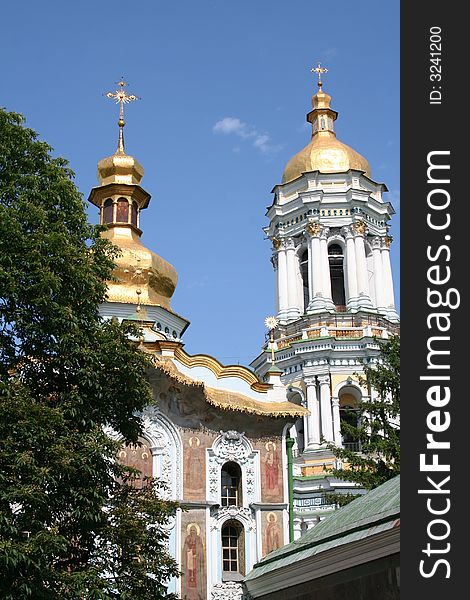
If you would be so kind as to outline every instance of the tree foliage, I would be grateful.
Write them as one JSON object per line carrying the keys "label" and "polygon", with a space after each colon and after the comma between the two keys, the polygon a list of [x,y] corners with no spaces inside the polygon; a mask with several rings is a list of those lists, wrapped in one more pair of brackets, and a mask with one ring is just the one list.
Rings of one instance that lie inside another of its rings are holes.
{"label": "tree foliage", "polygon": [[[356,452],[349,449],[328,445],[335,455],[345,463],[345,469],[335,469],[330,472],[335,476],[356,483],[366,489],[372,489],[400,473],[400,340],[397,335],[385,341],[379,340],[381,346],[380,361],[376,366],[364,366],[364,377],[360,376],[360,383],[374,392],[374,398],[360,401],[353,412],[357,425],[343,421],[341,429],[343,435],[347,435],[350,440],[356,442],[360,451]],[[343,504],[353,499],[355,495],[348,495],[347,499],[336,497],[336,500]]]}
{"label": "tree foliage", "polygon": [[[167,536],[162,525],[172,516],[177,504],[160,500],[158,483],[151,481],[142,490],[132,485],[135,472],[120,465],[115,458],[121,443],[136,443],[143,430],[139,412],[153,400],[146,377],[147,358],[129,338],[137,332],[130,327],[100,318],[98,307],[106,295],[106,280],[111,279],[116,249],[100,236],[100,228],[87,223],[84,203],[73,182],[73,174],[64,159],[51,157],[51,147],[37,139],[37,134],[24,126],[23,117],[0,109],[0,353],[0,598],[134,598],[169,598],[164,583],[177,574],[176,564],[166,551]],[[119,440],[105,433],[112,427]]]}

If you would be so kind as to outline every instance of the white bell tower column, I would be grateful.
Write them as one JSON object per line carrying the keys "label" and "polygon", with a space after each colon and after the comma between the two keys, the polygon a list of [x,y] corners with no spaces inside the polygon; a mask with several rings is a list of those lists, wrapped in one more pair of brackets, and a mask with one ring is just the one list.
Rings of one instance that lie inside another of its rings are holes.
{"label": "white bell tower column", "polygon": [[334,440],[335,445],[341,447],[342,445],[341,427],[340,412],[340,403],[338,397],[332,397],[331,403],[332,403],[333,420],[333,424]]}
{"label": "white bell tower column", "polygon": [[375,290],[377,310],[382,314],[386,313],[386,304],[384,298],[384,287],[383,268],[381,251],[382,243],[382,238],[379,236],[374,236],[371,241],[373,259]]}
{"label": "white bell tower column", "polygon": [[333,442],[333,428],[332,411],[330,389],[330,374],[319,375],[318,379],[320,386],[321,421],[322,436],[326,442]]}
{"label": "white bell tower column", "polygon": [[358,290],[358,307],[363,308],[372,308],[372,302],[370,296],[366,256],[365,252],[364,237],[366,230],[366,224],[361,220],[353,222],[354,240],[356,259],[357,280]]}
{"label": "white bell tower column", "polygon": [[381,250],[383,274],[384,291],[386,308],[388,317],[391,321],[398,322],[399,318],[395,307],[393,282],[390,258],[390,248],[392,241],[392,236],[384,236]]}
{"label": "white bell tower column", "polygon": [[335,306],[332,299],[332,292],[330,270],[328,256],[328,244],[327,242],[330,230],[328,227],[322,227],[320,234],[321,269],[323,280],[323,286],[324,305],[326,310],[335,311]]}
{"label": "white bell tower column", "polygon": [[357,309],[358,296],[357,285],[356,253],[355,251],[354,234],[350,225],[342,228],[341,232],[346,240],[346,263],[347,285],[346,293],[347,295],[347,309],[352,310]]}
{"label": "white bell tower column", "polygon": [[295,243],[293,238],[286,238],[285,240],[287,264],[287,284],[288,306],[288,319],[295,319],[299,317],[301,313],[300,303],[300,299],[298,296],[299,283],[298,278],[298,269],[296,264],[297,258],[295,252]]}
{"label": "white bell tower column", "polygon": [[307,407],[310,413],[307,417],[307,432],[306,447],[311,448],[317,448],[320,444],[320,407],[317,394],[316,377],[307,377],[303,380],[306,386],[307,396]]}
{"label": "white bell tower column", "polygon": [[275,259],[277,266],[276,272],[277,276],[277,295],[278,299],[277,303],[278,307],[278,317],[281,322],[287,320],[288,306],[288,292],[287,269],[287,258],[285,245],[282,240],[275,238],[273,242],[274,251],[278,253]]}
{"label": "white bell tower column", "polygon": [[322,268],[322,254],[319,235],[322,228],[318,222],[310,222],[305,229],[308,237],[309,251],[309,275],[310,273],[309,283],[311,286],[311,290],[309,290],[310,301],[307,312],[311,312],[320,311],[325,309],[324,287],[324,282]]}

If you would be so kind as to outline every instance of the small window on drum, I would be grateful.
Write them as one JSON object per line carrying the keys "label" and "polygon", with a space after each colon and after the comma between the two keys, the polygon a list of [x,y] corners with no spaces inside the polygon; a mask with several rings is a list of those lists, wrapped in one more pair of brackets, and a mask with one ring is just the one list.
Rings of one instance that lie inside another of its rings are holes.
{"label": "small window on drum", "polygon": [[129,222],[129,201],[124,198],[119,198],[117,202],[116,222],[127,223]]}
{"label": "small window on drum", "polygon": [[112,199],[106,199],[103,205],[103,223],[105,224],[114,222],[113,221],[113,203]]}
{"label": "small window on drum", "polygon": [[138,213],[137,204],[134,200],[131,205],[131,224],[137,227],[137,215]]}

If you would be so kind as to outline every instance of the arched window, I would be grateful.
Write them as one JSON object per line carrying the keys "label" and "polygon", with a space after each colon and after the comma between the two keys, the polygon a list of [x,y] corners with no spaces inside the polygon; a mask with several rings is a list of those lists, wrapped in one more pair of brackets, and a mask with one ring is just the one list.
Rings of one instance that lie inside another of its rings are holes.
{"label": "arched window", "polygon": [[103,223],[105,224],[114,222],[113,221],[113,203],[112,199],[108,198],[109,199],[106,199],[103,205]]}
{"label": "arched window", "polygon": [[308,250],[305,250],[302,254],[300,258],[300,268],[303,287],[303,292],[304,312],[306,312],[309,302],[309,291],[308,268]]}
{"label": "arched window", "polygon": [[129,223],[129,201],[124,198],[119,198],[117,202],[116,221],[120,222]]}
{"label": "arched window", "polygon": [[[339,407],[341,425],[345,424],[356,428],[359,424],[358,417],[358,396],[360,396],[359,392],[354,388],[349,388],[345,387],[340,393],[339,398],[340,409]],[[360,452],[360,442],[349,432],[347,432],[343,427],[341,428],[342,434],[343,447],[353,451]]]}
{"label": "arched window", "polygon": [[134,200],[131,205],[131,224],[137,227],[137,216],[138,212],[137,208],[137,204]]}
{"label": "arched window", "polygon": [[222,577],[224,581],[241,579],[245,572],[244,532],[242,525],[238,521],[232,520],[226,522],[222,528],[221,536],[222,548],[222,569],[223,573]]}
{"label": "arched window", "polygon": [[343,311],[345,310],[346,301],[344,281],[343,258],[343,252],[341,246],[337,244],[331,244],[328,249],[328,256],[330,272],[332,296],[333,302],[338,310]]}
{"label": "arched window", "polygon": [[223,465],[221,473],[221,506],[242,506],[242,475],[240,466],[234,462],[228,462]]}

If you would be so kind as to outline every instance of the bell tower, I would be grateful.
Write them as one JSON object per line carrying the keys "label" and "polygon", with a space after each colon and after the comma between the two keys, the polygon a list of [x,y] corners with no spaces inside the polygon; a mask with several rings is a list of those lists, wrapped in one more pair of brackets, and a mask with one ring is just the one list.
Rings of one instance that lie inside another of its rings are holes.
{"label": "bell tower", "polygon": [[330,442],[342,447],[352,443],[341,435],[341,420],[351,416],[351,409],[362,399],[372,397],[375,391],[364,388],[357,377],[364,365],[374,364],[380,349],[376,338],[385,339],[398,331],[399,318],[395,307],[390,254],[389,222],[395,210],[383,197],[387,186],[372,179],[369,163],[365,158],[337,138],[334,125],[338,115],[331,107],[331,97],[323,89],[322,75],[328,71],[319,64],[313,71],[318,75],[318,89],[312,99],[312,109],[306,117],[312,128],[311,141],[287,162],[280,185],[273,187],[273,203],[266,212],[270,223],[264,230],[272,245],[272,260],[276,285],[276,306],[279,325],[274,332],[274,340],[251,364],[260,377],[265,376],[271,363],[269,353],[273,344],[276,366],[282,370],[282,380],[289,390],[289,399],[308,408],[310,414],[292,428],[291,434],[295,439],[294,451],[298,476],[323,475],[326,467],[335,465],[335,459],[325,445]]}
{"label": "bell tower", "polygon": [[151,197],[140,185],[145,171],[138,160],[126,153],[124,142],[124,105],[138,99],[136,95],[126,94],[126,82],[120,80],[118,89],[105,95],[120,105],[118,124],[119,130],[117,149],[113,155],[102,159],[98,163],[98,173],[99,185],[91,190],[88,201],[98,207],[100,214],[100,223],[107,228],[101,235],[118,247],[120,253],[114,260],[116,264],[113,280],[108,282],[107,300],[101,307],[101,312],[104,317],[138,321],[145,326],[143,329],[146,341],[166,340],[179,341],[190,322],[177,314],[171,309],[170,301],[176,287],[178,276],[174,267],[164,259],[145,247],[142,242],[141,211],[148,207]]}

